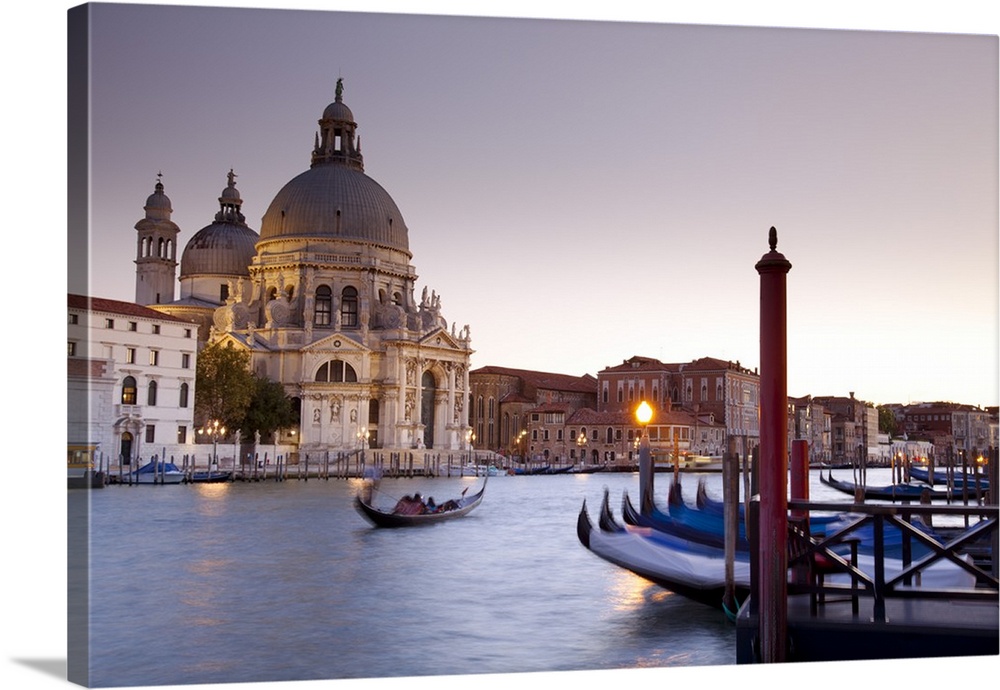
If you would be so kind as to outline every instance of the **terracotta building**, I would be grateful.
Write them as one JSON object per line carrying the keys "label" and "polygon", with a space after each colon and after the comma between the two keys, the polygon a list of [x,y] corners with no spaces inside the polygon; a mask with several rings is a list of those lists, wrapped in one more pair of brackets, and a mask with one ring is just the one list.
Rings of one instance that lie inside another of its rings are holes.
{"label": "terracotta building", "polygon": [[[471,444],[477,449],[490,450],[521,457],[558,453],[565,448],[565,432],[556,432],[554,426],[559,419],[562,424],[578,409],[596,407],[596,379],[591,375],[576,376],[496,366],[485,366],[469,372]],[[538,417],[531,427],[532,414]],[[537,440],[532,444],[529,437],[533,437]]]}

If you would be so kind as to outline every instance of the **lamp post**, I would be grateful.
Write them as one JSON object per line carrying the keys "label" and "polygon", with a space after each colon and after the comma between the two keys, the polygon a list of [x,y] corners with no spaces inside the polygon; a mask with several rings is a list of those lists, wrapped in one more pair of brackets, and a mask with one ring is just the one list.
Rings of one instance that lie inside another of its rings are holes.
{"label": "lamp post", "polygon": [[652,408],[646,401],[642,401],[638,406],[635,413],[636,417],[642,429],[639,446],[640,496],[640,512],[644,515],[652,514],[653,502],[653,470],[650,449],[650,443],[648,433],[648,424],[652,417]]}
{"label": "lamp post", "polygon": [[218,466],[217,450],[218,438],[226,436],[226,427],[217,419],[210,422],[198,430],[198,435],[207,435],[212,438],[213,446],[213,451],[212,456],[209,461],[209,471],[214,466]]}
{"label": "lamp post", "polygon": [[527,430],[522,429],[515,439],[515,446],[519,454],[521,463],[526,463],[525,455],[526,453],[526,440]]}
{"label": "lamp post", "polygon": [[581,466],[586,466],[586,449],[587,441],[585,428],[581,428],[577,436],[576,441],[580,454]]}

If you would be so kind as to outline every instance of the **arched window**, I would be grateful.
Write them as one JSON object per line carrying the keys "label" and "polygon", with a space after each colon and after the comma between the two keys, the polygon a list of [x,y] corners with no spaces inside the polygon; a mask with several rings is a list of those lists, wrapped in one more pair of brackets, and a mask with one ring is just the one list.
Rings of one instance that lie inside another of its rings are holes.
{"label": "arched window", "polygon": [[121,404],[126,405],[135,405],[137,401],[137,389],[136,380],[131,376],[127,376],[123,381],[122,385]]}
{"label": "arched window", "polygon": [[341,295],[341,325],[344,327],[358,327],[358,293],[355,287],[349,286],[344,288]]}
{"label": "arched window", "polygon": [[323,364],[317,371],[314,380],[317,382],[357,382],[357,376],[355,370],[351,365],[340,360],[332,360]]}
{"label": "arched window", "polygon": [[317,288],[315,294],[315,301],[314,324],[318,326],[330,326],[332,317],[332,292],[329,286],[322,285]]}
{"label": "arched window", "polygon": [[606,431],[606,443],[612,444],[614,440],[614,431],[612,427],[608,427]]}
{"label": "arched window", "polygon": [[147,405],[152,406],[156,406],[157,400],[157,392],[158,386],[156,381],[150,381],[148,385],[147,394]]}
{"label": "arched window", "polygon": [[182,383],[180,387],[179,396],[179,407],[184,408],[188,408],[189,391],[189,387],[187,383]]}

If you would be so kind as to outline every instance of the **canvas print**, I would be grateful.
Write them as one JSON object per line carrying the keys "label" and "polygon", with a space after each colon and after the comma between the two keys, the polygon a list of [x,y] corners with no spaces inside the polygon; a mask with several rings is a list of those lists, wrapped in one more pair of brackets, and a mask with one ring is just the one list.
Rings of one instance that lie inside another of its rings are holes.
{"label": "canvas print", "polygon": [[[69,94],[68,418],[68,679],[89,687],[430,679],[469,684],[571,672],[720,669],[748,664],[986,656],[997,654],[997,36],[91,2],[68,10]],[[795,501],[824,503],[810,513]]]}

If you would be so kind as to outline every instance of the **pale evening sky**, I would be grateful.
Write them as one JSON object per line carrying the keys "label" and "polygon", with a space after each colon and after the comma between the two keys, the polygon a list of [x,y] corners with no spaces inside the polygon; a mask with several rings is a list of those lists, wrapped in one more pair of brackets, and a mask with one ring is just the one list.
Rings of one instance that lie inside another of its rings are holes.
{"label": "pale evening sky", "polygon": [[[836,2],[575,3],[571,9],[548,2],[404,2],[385,0],[239,3],[219,0],[214,5],[504,17],[498,20],[173,9],[156,22],[142,20],[116,33],[95,25],[92,183],[93,295],[132,299],[134,229],[160,170],[185,241],[212,220],[228,169],[234,167],[252,228],[282,184],[307,168],[314,130],[339,75],[360,128],[367,172],[393,195],[407,223],[419,281],[440,293],[445,317],[472,327],[475,366],[495,364],[580,374],[595,373],[636,353],[677,362],[709,354],[758,367],[758,278],[753,265],[767,250],[767,228],[777,226],[780,249],[794,265],[789,275],[789,393],[847,395],[879,403],[942,399],[981,405],[998,404],[997,22],[994,9],[980,0],[926,3],[841,0]],[[65,659],[65,509],[62,488],[63,401],[38,378],[63,357],[61,319],[48,326],[49,305],[66,305],[60,266],[68,259],[59,229],[65,214],[65,12],[73,3],[5,3],[4,80],[10,97],[3,112],[8,138],[8,207],[9,323],[57,329],[25,351],[25,341],[8,337],[7,387],[18,399],[8,458],[39,468],[34,481],[21,481],[7,505],[7,549],[27,566],[5,569],[5,589],[16,592],[3,635],[5,686],[63,687],[58,664]],[[707,668],[616,672],[615,683],[703,682]],[[808,679],[816,688],[832,688],[843,676],[820,673]],[[917,659],[920,679],[942,680]],[[436,679],[414,679],[407,687],[437,687]],[[50,274],[34,269],[40,257],[54,262]],[[517,678],[535,688],[546,673]],[[866,666],[865,673],[892,672],[890,665]],[[375,681],[336,687],[392,687]],[[505,682],[482,678],[482,687],[505,687]]]}
{"label": "pale evening sky", "polygon": [[876,403],[945,400],[982,405],[997,404],[997,38],[993,35],[743,27],[613,21],[429,16],[300,10],[108,5],[95,11],[92,38],[92,295],[129,300],[134,298],[135,223],[160,171],[184,243],[213,219],[229,168],[235,169],[248,223],[256,230],[271,199],[286,182],[307,168],[317,121],[342,76],[345,100],[358,121],[367,173],[394,197],[407,224],[419,284],[439,293],[446,319],[472,328],[473,366],[498,365],[574,374],[594,373],[636,354],[678,363],[706,355],[759,366],[759,280],[753,264],[767,251],[767,230],[777,226],[780,250],[794,265],[788,278],[789,394],[856,395]]}

